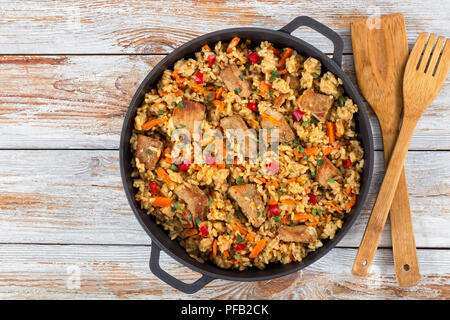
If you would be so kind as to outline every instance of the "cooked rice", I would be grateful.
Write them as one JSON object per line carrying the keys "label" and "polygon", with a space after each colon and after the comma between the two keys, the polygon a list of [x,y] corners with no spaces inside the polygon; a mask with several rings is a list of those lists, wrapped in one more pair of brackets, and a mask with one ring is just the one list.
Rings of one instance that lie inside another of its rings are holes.
{"label": "cooked rice", "polygon": [[[278,170],[275,176],[262,173],[260,161],[238,165],[226,164],[222,166],[204,164],[196,165],[192,164],[187,171],[178,171],[162,155],[155,167],[165,169],[173,183],[163,182],[154,169],[149,171],[136,157],[132,160],[134,184],[137,202],[168,232],[170,239],[179,241],[191,257],[201,262],[210,261],[222,268],[242,270],[254,266],[262,269],[269,263],[288,263],[301,261],[308,253],[322,246],[325,239],[333,239],[338,229],[342,227],[344,215],[349,212],[360,187],[360,176],[364,165],[363,150],[357,138],[353,116],[359,110],[350,98],[343,96],[342,80],[329,72],[322,74],[320,61],[311,57],[305,58],[294,50],[285,65],[286,72],[274,79],[280,57],[274,51],[271,42],[262,42],[255,47],[241,40],[238,46],[227,53],[228,44],[219,42],[211,49],[205,46],[191,58],[182,59],[176,62],[173,70],[165,70],[156,88],[147,93],[142,106],[138,108],[133,133],[130,141],[132,152],[136,152],[138,134],[145,135],[162,141],[165,148],[174,146],[171,134],[175,128],[172,113],[183,99],[199,102],[206,106],[206,115],[202,125],[202,133],[220,126],[220,120],[226,116],[241,115],[249,128],[261,129],[261,113],[270,108],[281,94],[286,94],[286,101],[277,109],[284,117],[296,136],[294,141],[280,144]],[[257,229],[242,212],[242,208],[227,193],[229,187],[237,184],[255,184],[257,192],[267,208],[269,200],[276,201],[280,216],[271,215],[271,210],[267,210],[267,219]],[[299,108],[298,99],[307,88],[334,98],[327,120],[335,125],[336,137],[334,144],[330,143],[325,122],[319,121],[306,109],[301,121],[294,121],[291,114]],[[188,205],[175,194],[174,189],[184,183],[197,186],[206,194],[209,200],[207,217],[198,221],[189,221]],[[222,69],[233,62],[242,73],[242,79],[249,82],[252,93],[248,98],[241,98],[237,92],[227,90],[220,75]],[[223,101],[223,111],[211,104],[211,97],[188,85],[184,87],[176,82],[176,78],[185,78],[193,84],[198,70],[204,75],[203,87],[211,86],[214,91],[223,88],[224,92],[219,100]],[[292,242],[282,241],[278,232],[280,226],[291,226],[305,225],[313,240],[306,242]],[[326,187],[321,186],[314,177],[325,155],[341,173],[329,181]],[[149,183],[156,183],[159,197],[172,198],[171,207],[156,207],[152,205],[155,196],[149,188]],[[255,258],[248,257],[260,239],[265,239],[265,246]],[[272,91],[265,97],[257,90],[262,80],[270,84]],[[165,121],[147,130],[142,129],[145,122],[162,117]],[[316,155],[296,157],[304,149],[318,147]],[[262,58],[258,63],[252,63],[247,56],[254,51]],[[258,113],[247,108],[248,102],[256,102]],[[186,237],[186,231],[197,228],[197,233]],[[309,214],[308,219],[293,220],[304,213]],[[210,67],[208,58],[214,54],[217,58]],[[313,204],[309,194],[316,196],[317,203]],[[342,213],[338,212],[332,205],[336,206]],[[235,223],[242,229],[236,230]],[[349,158],[352,164],[347,168]],[[254,235],[247,238],[245,233]]]}

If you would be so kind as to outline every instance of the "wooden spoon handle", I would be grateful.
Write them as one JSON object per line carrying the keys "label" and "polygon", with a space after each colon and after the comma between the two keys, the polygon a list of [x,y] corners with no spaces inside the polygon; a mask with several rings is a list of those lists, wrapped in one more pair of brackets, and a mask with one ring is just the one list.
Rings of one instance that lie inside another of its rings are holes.
{"label": "wooden spoon handle", "polygon": [[395,194],[395,199],[392,204],[389,217],[390,217],[392,241],[393,251],[397,282],[400,286],[405,287],[415,286],[420,280],[419,266],[418,261],[411,215],[405,174],[404,169],[400,177]]}
{"label": "wooden spoon handle", "polygon": [[[393,251],[397,283],[403,287],[415,286],[420,280],[419,266],[417,256],[410,206],[408,191],[404,167],[395,192],[394,200],[391,206],[389,215],[390,219]],[[396,119],[392,124],[386,123],[380,123],[382,131],[385,159],[387,165],[398,134],[398,130],[393,130],[400,121]]]}
{"label": "wooden spoon handle", "polygon": [[417,121],[409,121],[405,117],[395,146],[393,151],[376,201],[374,206],[353,266],[352,273],[359,276],[366,276],[374,258],[379,242],[395,193],[403,168],[403,164],[407,154],[410,141],[416,125]]}

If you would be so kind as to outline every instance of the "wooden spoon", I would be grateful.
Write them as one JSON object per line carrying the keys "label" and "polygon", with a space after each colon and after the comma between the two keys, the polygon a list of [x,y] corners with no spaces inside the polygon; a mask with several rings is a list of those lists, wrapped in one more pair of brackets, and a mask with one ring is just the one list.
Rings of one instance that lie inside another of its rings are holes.
{"label": "wooden spoon", "polygon": [[[351,33],[355,67],[359,88],[377,116],[381,129],[384,147],[385,163],[387,164],[398,134],[401,115],[403,108],[402,84],[404,69],[409,55],[405,22],[403,14],[390,14],[378,17],[378,28],[373,27],[368,18],[358,19],[351,24]],[[405,174],[403,169],[395,194],[395,200],[391,206],[390,215],[393,251],[397,281],[400,286],[414,286],[419,282],[420,276],[411,215]]]}
{"label": "wooden spoon", "polygon": [[352,271],[354,275],[366,276],[375,254],[395,193],[402,171],[403,164],[406,157],[410,141],[416,126],[422,114],[434,99],[442,88],[450,66],[450,41],[447,40],[441,53],[445,38],[440,36],[435,46],[436,35],[432,34],[427,43],[428,33],[422,33],[416,42],[406,65],[403,82],[404,114],[401,129],[394,148],[376,201],[362,241],[355,260]]}

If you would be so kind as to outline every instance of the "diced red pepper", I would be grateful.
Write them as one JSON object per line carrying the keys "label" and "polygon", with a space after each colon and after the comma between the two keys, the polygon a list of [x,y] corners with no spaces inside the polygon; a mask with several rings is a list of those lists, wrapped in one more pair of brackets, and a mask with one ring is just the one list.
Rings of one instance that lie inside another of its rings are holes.
{"label": "diced red pepper", "polygon": [[154,182],[150,182],[149,184],[149,188],[151,192],[151,193],[156,194],[158,193],[157,184]]}
{"label": "diced red pepper", "polygon": [[273,173],[276,173],[278,170],[278,165],[276,163],[272,162],[267,165],[267,169]]}
{"label": "diced red pepper", "polygon": [[211,156],[207,156],[206,159],[206,164],[209,165],[215,165],[215,157]]}
{"label": "diced red pepper", "polygon": [[269,205],[270,213],[275,216],[279,216],[280,214],[278,207],[278,205]]}
{"label": "diced red pepper", "polygon": [[190,165],[189,163],[185,163],[178,165],[179,170],[182,171],[187,171],[189,169]]}
{"label": "diced red pepper", "polygon": [[342,166],[345,168],[349,168],[352,164],[351,160],[349,159],[347,159],[347,160],[343,162]]}
{"label": "diced red pepper", "polygon": [[209,66],[212,66],[216,59],[216,56],[215,55],[211,55],[206,58],[209,60]]}
{"label": "diced red pepper", "polygon": [[257,106],[255,102],[250,102],[247,104],[247,108],[255,112],[257,111]]}
{"label": "diced red pepper", "polygon": [[292,114],[292,116],[293,120],[297,122],[301,121],[302,118],[304,114],[305,113],[299,110],[295,110]]}
{"label": "diced red pepper", "polygon": [[245,245],[241,243],[239,244],[237,244],[233,250],[236,251],[240,251],[245,249]]}
{"label": "diced red pepper", "polygon": [[316,196],[315,195],[310,193],[309,195],[308,193],[309,198],[309,202],[312,204],[316,204],[317,202]]}
{"label": "diced red pepper", "polygon": [[198,71],[195,76],[195,82],[198,84],[203,84],[204,80],[203,82],[203,74],[199,71]]}
{"label": "diced red pepper", "polygon": [[200,232],[201,236],[206,237],[210,234],[209,233],[207,227],[204,225],[203,224],[200,228]]}
{"label": "diced red pepper", "polygon": [[253,52],[249,54],[248,57],[250,59],[253,64],[259,62],[261,58],[256,52]]}

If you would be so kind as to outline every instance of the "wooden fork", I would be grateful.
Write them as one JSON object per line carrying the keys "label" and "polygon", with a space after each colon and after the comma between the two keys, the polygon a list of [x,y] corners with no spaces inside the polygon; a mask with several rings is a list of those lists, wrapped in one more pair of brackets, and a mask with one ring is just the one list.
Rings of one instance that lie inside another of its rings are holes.
{"label": "wooden fork", "polygon": [[352,273],[359,276],[366,276],[375,255],[379,242],[396,190],[413,132],[422,114],[434,99],[442,88],[450,66],[450,40],[446,39],[443,51],[444,37],[439,37],[435,46],[436,34],[431,34],[428,40],[429,33],[422,33],[414,45],[405,68],[403,83],[404,113],[401,128],[393,151],[375,204],[353,266]]}

